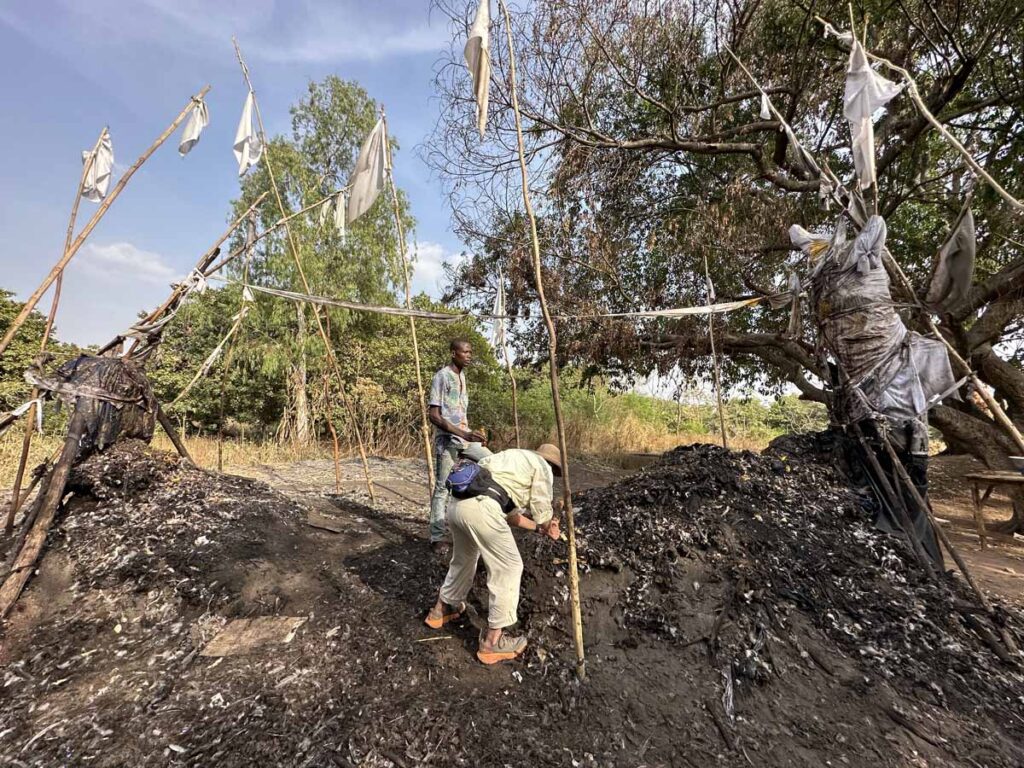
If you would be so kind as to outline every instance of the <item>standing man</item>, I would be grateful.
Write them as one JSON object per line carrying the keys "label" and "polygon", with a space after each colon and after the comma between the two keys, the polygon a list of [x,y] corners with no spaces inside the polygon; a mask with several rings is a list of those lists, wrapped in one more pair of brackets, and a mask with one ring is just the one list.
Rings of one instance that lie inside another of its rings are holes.
{"label": "standing man", "polygon": [[560,537],[558,521],[553,516],[553,474],[561,475],[561,459],[558,447],[544,443],[536,451],[509,449],[482,459],[473,497],[460,499],[454,506],[449,519],[454,545],[450,566],[437,600],[425,619],[427,626],[437,629],[460,617],[465,610],[465,601],[473,585],[478,562],[482,556],[486,570],[489,596],[487,629],[481,632],[477,656],[482,663],[491,664],[514,659],[522,654],[527,644],[526,638],[504,631],[518,621],[517,611],[523,562],[511,529],[517,527],[536,532],[556,540]]}
{"label": "standing man", "polygon": [[457,458],[461,456],[477,461],[492,454],[484,445],[486,439],[484,435],[470,430],[468,418],[468,396],[464,369],[472,360],[472,347],[469,341],[457,337],[450,342],[451,361],[434,375],[429,400],[429,419],[434,426],[435,484],[430,506],[429,522],[431,549],[441,555],[447,555],[450,545],[446,538],[445,512],[449,496],[446,480]]}

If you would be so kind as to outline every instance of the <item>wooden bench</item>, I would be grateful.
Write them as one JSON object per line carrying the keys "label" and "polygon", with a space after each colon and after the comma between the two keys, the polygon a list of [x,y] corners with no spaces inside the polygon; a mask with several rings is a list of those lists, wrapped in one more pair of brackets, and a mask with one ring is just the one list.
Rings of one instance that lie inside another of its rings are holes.
{"label": "wooden bench", "polygon": [[[982,509],[997,486],[1024,487],[1024,473],[1009,471],[986,471],[966,474],[964,478],[972,483],[972,495],[974,506],[974,519],[982,551],[987,547],[987,535],[985,529]],[[984,493],[981,493],[981,486],[985,486]]]}

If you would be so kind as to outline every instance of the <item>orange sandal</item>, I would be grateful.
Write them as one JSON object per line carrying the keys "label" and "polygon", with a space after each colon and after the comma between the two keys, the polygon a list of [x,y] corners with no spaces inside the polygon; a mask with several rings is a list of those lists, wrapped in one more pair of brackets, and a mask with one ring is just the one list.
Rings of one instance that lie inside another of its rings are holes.
{"label": "orange sandal", "polygon": [[432,606],[425,619],[425,624],[432,629],[441,629],[445,624],[460,618],[465,610],[465,602],[456,607],[442,602],[442,613],[438,614]]}
{"label": "orange sandal", "polygon": [[477,654],[478,660],[487,665],[493,664],[514,659],[523,653],[528,645],[525,637],[513,636],[503,633],[497,642],[489,646],[481,640]]}

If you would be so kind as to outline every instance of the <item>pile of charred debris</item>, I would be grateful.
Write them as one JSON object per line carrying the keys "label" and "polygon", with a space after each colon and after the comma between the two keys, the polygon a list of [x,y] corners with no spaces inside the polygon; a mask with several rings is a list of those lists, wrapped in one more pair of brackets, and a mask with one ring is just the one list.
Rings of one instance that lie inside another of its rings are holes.
{"label": "pile of charred debris", "polygon": [[[50,532],[44,557],[4,628],[0,706],[0,759],[10,765],[589,765],[1012,766],[1024,765],[1024,677],[1015,658],[995,653],[984,631],[1021,638],[1024,617],[1008,610],[982,611],[958,576],[926,577],[901,537],[874,530],[875,501],[848,483],[828,442],[811,436],[783,441],[762,455],[701,445],[677,449],[636,475],[577,496],[588,678],[576,681],[569,632],[564,545],[526,534],[519,539],[526,564],[520,620],[531,647],[517,663],[493,669],[478,665],[472,653],[488,596],[482,577],[472,597],[474,611],[459,625],[434,633],[421,623],[445,570],[423,543],[422,509],[365,507],[358,493],[309,499],[333,511],[333,530],[308,525],[308,508],[253,480],[208,473],[128,439],[79,462],[68,480],[70,493]],[[270,635],[230,639],[225,632],[238,622],[269,622]]]}

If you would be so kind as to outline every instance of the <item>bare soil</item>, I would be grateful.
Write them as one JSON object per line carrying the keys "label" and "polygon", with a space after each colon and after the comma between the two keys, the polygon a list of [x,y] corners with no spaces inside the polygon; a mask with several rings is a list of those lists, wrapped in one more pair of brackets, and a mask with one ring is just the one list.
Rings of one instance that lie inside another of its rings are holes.
{"label": "bare soil", "polygon": [[[426,548],[425,467],[414,460],[372,460],[379,501],[370,508],[357,461],[345,461],[340,493],[329,461],[260,468],[243,477],[186,469],[174,458],[129,441],[85,462],[72,477],[74,494],[49,541],[46,556],[4,629],[0,658],[0,763],[12,765],[563,766],[1018,766],[1024,764],[1024,683],[1019,666],[1002,662],[962,618],[970,597],[956,577],[932,585],[908,563],[901,540],[872,531],[870,505],[823,463],[700,447],[676,452],[637,473],[586,462],[575,470],[588,658],[586,683],[575,680],[563,546],[523,533],[519,543],[526,562],[520,620],[531,646],[520,661],[491,669],[473,656],[488,598],[481,572],[468,618],[436,633],[422,623],[446,569]],[[1003,538],[980,556],[960,460],[937,459],[933,472],[936,506],[1020,644],[1021,547]],[[230,620],[259,616],[307,617],[290,642],[265,646],[245,655],[210,658],[199,653]],[[330,521],[335,533],[306,523],[311,512]]]}

